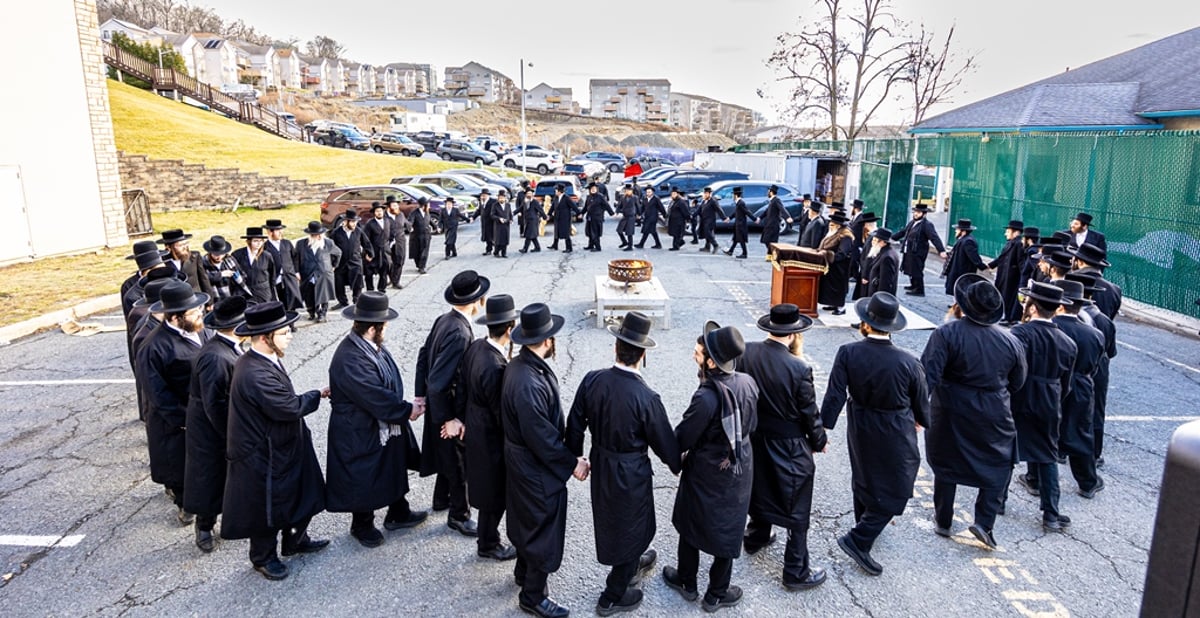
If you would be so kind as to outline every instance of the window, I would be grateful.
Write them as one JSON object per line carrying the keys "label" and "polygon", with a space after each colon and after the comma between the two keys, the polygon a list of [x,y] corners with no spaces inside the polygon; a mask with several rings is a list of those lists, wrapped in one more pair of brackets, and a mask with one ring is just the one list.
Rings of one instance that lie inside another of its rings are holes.
{"label": "window", "polygon": [[724,200],[732,198],[732,187],[723,187],[714,193],[713,197],[718,200]]}
{"label": "window", "polygon": [[[768,186],[764,185],[750,185],[744,187],[744,191],[743,194],[745,198],[766,198]],[[780,197],[790,193],[786,188],[780,188]]]}

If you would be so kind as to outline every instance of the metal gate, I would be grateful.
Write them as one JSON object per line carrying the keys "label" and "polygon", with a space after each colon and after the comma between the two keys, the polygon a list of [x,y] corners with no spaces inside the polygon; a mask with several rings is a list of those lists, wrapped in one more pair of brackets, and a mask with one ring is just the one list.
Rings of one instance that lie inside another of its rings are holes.
{"label": "metal gate", "polygon": [[128,236],[133,237],[152,234],[153,228],[148,198],[143,189],[131,189],[122,191],[125,210],[124,208]]}

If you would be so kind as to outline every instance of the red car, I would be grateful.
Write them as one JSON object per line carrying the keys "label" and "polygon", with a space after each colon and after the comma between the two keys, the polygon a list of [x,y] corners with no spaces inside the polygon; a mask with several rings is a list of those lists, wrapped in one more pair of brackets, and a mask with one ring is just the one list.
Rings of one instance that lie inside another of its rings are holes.
{"label": "red car", "polygon": [[[371,208],[374,202],[385,203],[387,196],[391,195],[401,204],[400,211],[407,215],[417,208],[417,199],[424,194],[412,188],[399,185],[382,184],[378,185],[352,186],[333,189],[326,197],[321,204],[320,222],[328,228],[352,207],[356,209],[361,217],[372,218]],[[429,202],[431,211],[441,212],[444,203],[441,199],[431,198]]]}

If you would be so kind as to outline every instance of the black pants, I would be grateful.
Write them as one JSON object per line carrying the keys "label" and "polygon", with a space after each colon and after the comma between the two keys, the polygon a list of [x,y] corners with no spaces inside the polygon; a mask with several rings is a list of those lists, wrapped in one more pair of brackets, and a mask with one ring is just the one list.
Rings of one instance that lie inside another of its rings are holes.
{"label": "black pants", "polygon": [[[364,284],[361,265],[349,265],[335,270],[335,295],[339,303],[347,305],[357,302],[357,300],[362,291]],[[345,291],[346,285],[351,287],[352,297],[348,302]]]}
{"label": "black pants", "polygon": [[870,552],[875,541],[893,518],[893,516],[867,507],[856,495],[854,499],[854,505],[856,524],[848,534],[857,548],[865,552]]}
{"label": "black pants", "polygon": [[600,239],[602,235],[603,224],[603,220],[596,220],[588,219],[585,225],[585,229],[588,239],[588,244],[586,249],[598,249],[600,246]]}
{"label": "black pants", "polygon": [[481,239],[485,245],[485,251],[484,256],[492,253],[494,249],[494,245],[490,237],[486,237]]}
{"label": "black pants", "polygon": [[373,262],[366,268],[365,286],[367,290],[376,290],[383,291],[386,287],[390,270],[390,265],[388,260],[388,256],[384,253],[375,257]]}
{"label": "black pants", "polygon": [[715,237],[715,225],[711,225],[703,226],[701,233],[705,243],[704,249],[715,249],[720,247]]}
{"label": "black pants", "polygon": [[612,566],[606,580],[606,587],[600,598],[601,603],[609,602],[616,603],[620,601],[625,594],[631,580],[636,573],[640,557],[628,562]]}
{"label": "black pants", "polygon": [[413,258],[416,266],[420,270],[424,270],[427,265],[429,253],[430,238],[424,237],[422,238],[416,238],[411,241],[417,245],[414,251],[416,257]]}
{"label": "black pants", "polygon": [[389,278],[393,287],[399,288],[403,269],[406,260],[407,250],[407,241],[398,239],[393,246],[393,249],[389,266]]}
{"label": "black pants", "polygon": [[452,241],[448,238],[445,244],[445,258],[457,257],[458,254],[456,244],[456,239]]}
{"label": "black pants", "polygon": [[217,521],[217,515],[206,515],[196,514],[195,519],[196,530],[211,532],[214,528]]}
{"label": "black pants", "polygon": [[698,216],[694,217],[690,220],[691,225],[692,243],[694,244],[698,243],[699,234],[700,228],[699,220]]}
{"label": "black pants", "polygon": [[[790,579],[803,579],[809,575],[809,554],[807,546],[807,536],[809,528],[809,523],[806,518],[804,522],[799,525],[788,530],[788,535],[785,549],[783,574]],[[773,525],[756,517],[752,514],[749,521],[744,539],[748,545],[757,545],[762,546],[768,544]],[[813,485],[811,479],[807,485],[810,497]]]}
{"label": "black pants", "polygon": [[1094,454],[1096,459],[1102,459],[1103,455],[1104,437],[1107,397],[1110,379],[1110,360],[1106,355],[1101,357],[1099,369],[1094,378],[1094,398],[1093,421],[1094,443]]}
{"label": "black pants", "polygon": [[315,302],[315,285],[306,281],[301,284],[301,295],[306,309],[308,313],[316,317],[324,316],[327,312],[328,308],[328,303],[326,302],[319,305]]}
{"label": "black pants", "polygon": [[501,520],[504,514],[504,510],[486,510],[480,509],[478,513],[477,528],[478,532],[477,545],[479,551],[488,551],[497,548],[502,544],[500,534],[498,528]]}
{"label": "black pants", "polygon": [[739,236],[735,233],[729,249],[728,253],[732,254],[736,248],[740,245],[742,249],[740,255],[745,256],[747,255],[747,244],[745,239],[739,239]]}
{"label": "black pants", "polygon": [[654,248],[661,248],[661,243],[656,224],[650,224],[643,226],[641,240],[637,245],[638,249],[644,246],[648,238],[652,237],[654,240]]}
{"label": "black pants", "polygon": [[536,238],[526,238],[524,244],[522,252],[529,252],[531,244],[534,251],[540,251],[541,249],[539,240],[535,237]]}
{"label": "black pants", "polygon": [[254,566],[261,566],[272,560],[278,560],[277,543],[279,532],[282,532],[283,545],[287,547],[307,539],[307,528],[311,518],[306,518],[292,527],[274,531],[268,534],[250,537],[249,557]]}
{"label": "black pants", "polygon": [[431,453],[430,456],[436,457],[439,462],[450,461],[451,463],[438,470],[433,495],[433,502],[450,504],[448,518],[460,521],[470,520],[470,509],[468,504],[464,461],[464,448],[459,440],[439,440],[437,448],[451,449],[452,453]]}
{"label": "black pants", "polygon": [[923,263],[915,266],[915,268],[910,275],[910,283],[911,291],[924,294],[924,267]]}
{"label": "black pants", "polygon": [[[980,488],[974,507],[974,522],[990,532],[993,528],[996,517],[1004,496],[1003,488]],[[955,496],[957,485],[953,483],[937,480],[935,476],[934,489],[935,521],[939,527],[950,528],[953,521]]]}
{"label": "black pants", "polygon": [[1099,482],[1096,470],[1096,461],[1095,457],[1091,455],[1079,456],[1072,455],[1068,457],[1070,469],[1081,490],[1088,491],[1094,489]]}
{"label": "black pants", "polygon": [[680,247],[684,245],[686,241],[684,240],[685,232],[684,230],[679,230],[678,233],[672,236],[672,248],[678,249]]}
{"label": "black pants", "polygon": [[[395,519],[396,520],[405,519],[412,513],[406,497],[402,496],[396,501],[389,505],[385,516],[385,520]],[[352,512],[351,532],[356,532],[369,529],[374,528],[374,519],[375,515],[374,511]]]}
{"label": "black pants", "polygon": [[[699,563],[699,550],[691,545],[681,537],[679,541],[678,552],[678,572],[685,587],[696,588]],[[729,558],[714,557],[713,563],[709,571],[709,582],[706,595],[717,598],[723,598],[727,592],[730,582],[732,570],[733,560]]]}
{"label": "black pants", "polygon": [[518,599],[521,604],[530,607],[537,607],[548,595],[547,582],[548,574],[529,566],[522,556],[518,555],[516,573],[523,572],[523,577],[517,577],[523,580]]}
{"label": "black pants", "polygon": [[184,493],[184,487],[181,485],[164,485],[164,488],[171,491],[174,497],[173,502],[176,507],[182,508]]}
{"label": "black pants", "polygon": [[1027,466],[1027,480],[1039,489],[1040,506],[1044,517],[1052,517],[1057,518],[1059,514],[1058,508],[1060,495],[1058,463],[1054,462],[1046,463],[1035,463],[1029,462]]}

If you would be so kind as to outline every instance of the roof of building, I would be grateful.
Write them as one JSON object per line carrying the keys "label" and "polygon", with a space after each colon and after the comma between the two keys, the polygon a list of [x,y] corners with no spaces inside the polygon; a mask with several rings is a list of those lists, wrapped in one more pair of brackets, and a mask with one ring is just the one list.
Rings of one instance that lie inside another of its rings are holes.
{"label": "roof of building", "polygon": [[247,42],[245,41],[237,40],[233,43],[241,49],[249,54],[256,55],[266,55],[273,52],[274,48],[269,45],[260,45]]}
{"label": "roof of building", "polygon": [[111,21],[125,29],[141,33],[147,35],[160,34],[151,29],[144,28],[134,23],[127,21],[114,18],[111,18],[107,21]]}
{"label": "roof of building", "polygon": [[670,86],[670,81],[667,79],[649,79],[627,78],[625,79],[593,79],[589,80],[589,87],[606,86],[620,86],[661,85]]}
{"label": "roof of building", "polygon": [[1166,116],[1200,116],[1200,46],[1200,27],[1198,27],[977,102],[932,117],[911,128],[911,132],[949,132],[953,130],[1081,130],[1160,127],[1156,118]]}

